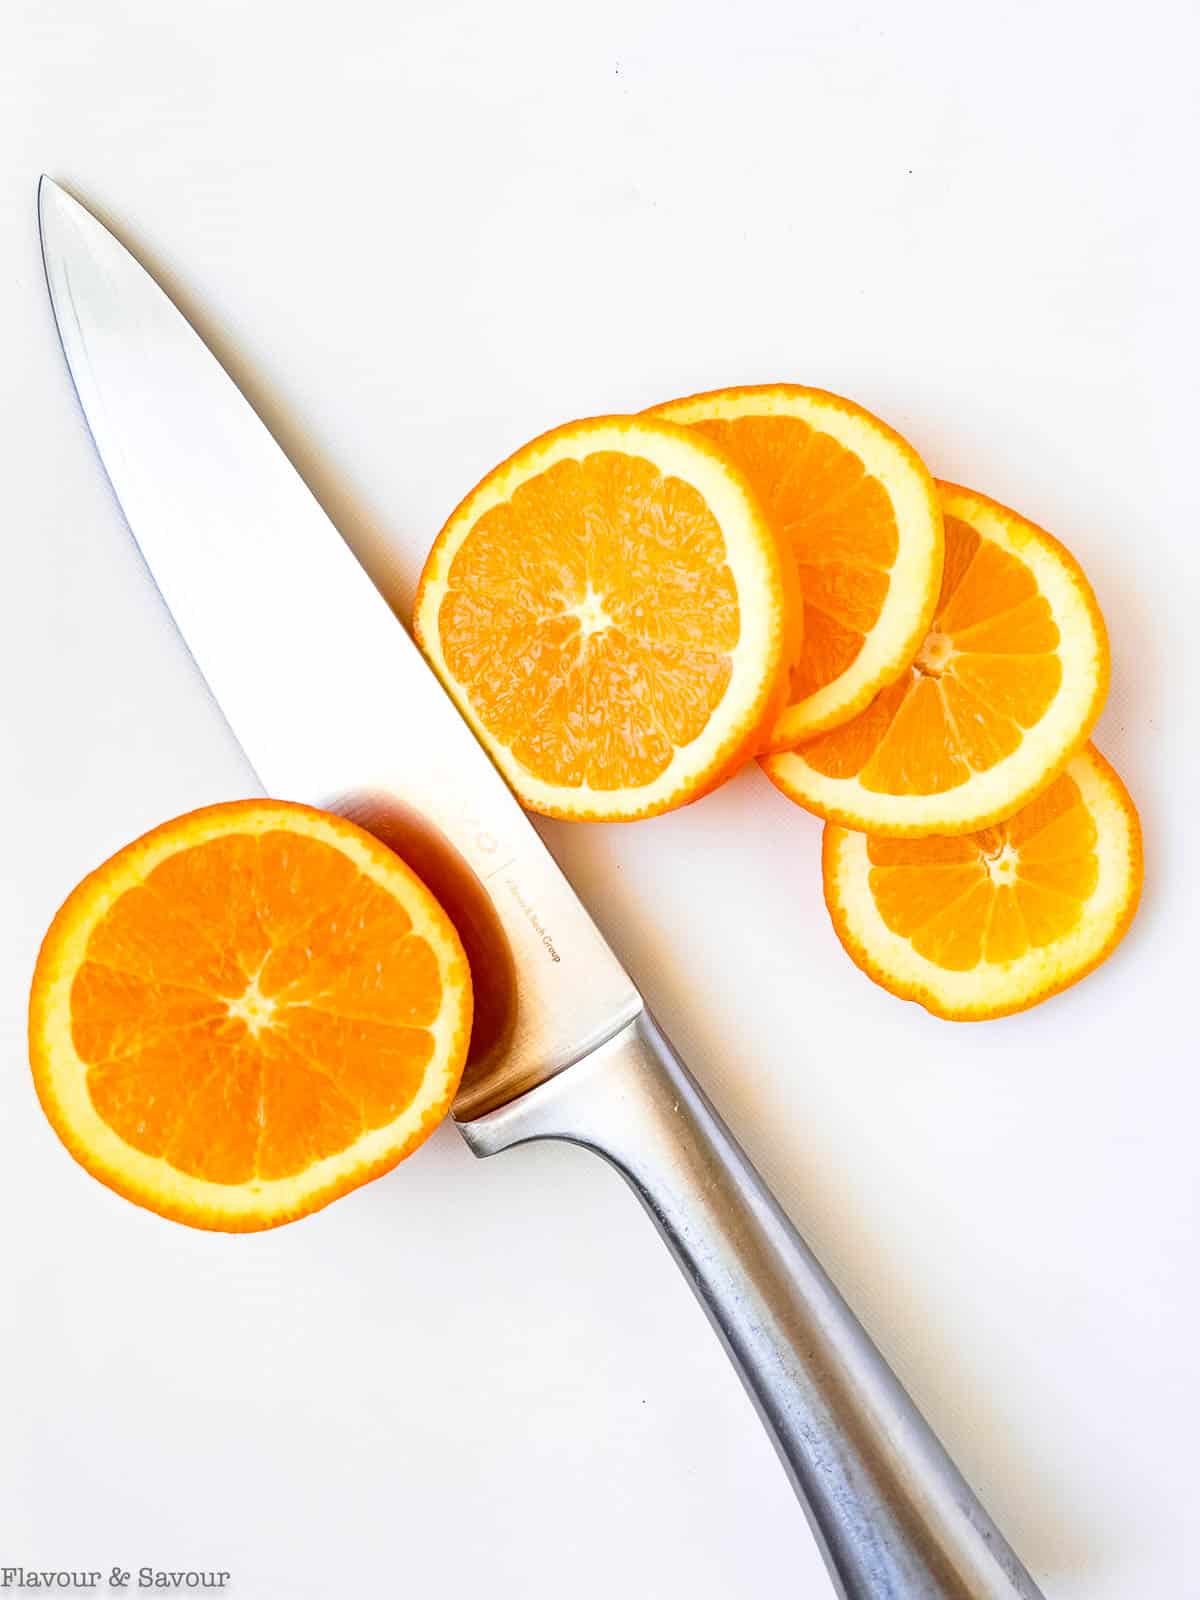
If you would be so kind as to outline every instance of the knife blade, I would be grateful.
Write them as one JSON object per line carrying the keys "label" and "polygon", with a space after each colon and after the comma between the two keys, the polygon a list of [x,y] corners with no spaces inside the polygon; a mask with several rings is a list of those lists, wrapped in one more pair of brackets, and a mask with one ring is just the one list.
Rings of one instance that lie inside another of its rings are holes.
{"label": "knife blade", "polygon": [[250,405],[165,293],[110,231],[59,185],[44,177],[39,187],[39,219],[47,282],[66,360],[96,447],[135,540],[180,632],[267,793],[349,815],[396,847],[446,904],[463,934],[481,992],[470,1057],[455,1111],[469,1117],[554,1074],[620,1031],[643,1008],[640,996],[505,783],[375,586]]}
{"label": "knife blade", "polygon": [[493,1026],[473,1046],[472,1077],[454,1110],[469,1147],[482,1156],[536,1138],[564,1139],[602,1154],[625,1178],[652,1217],[726,1347],[799,1495],[842,1600],[1042,1600],[1040,1592],[758,1174],[645,1009],[641,997],[423,659],[247,402],[167,297],[106,228],[58,186],[43,178],[38,201],[47,281],[68,365],[104,466],[157,585],[257,773],[270,793],[344,811],[394,843],[458,914],[477,985],[494,984]]}

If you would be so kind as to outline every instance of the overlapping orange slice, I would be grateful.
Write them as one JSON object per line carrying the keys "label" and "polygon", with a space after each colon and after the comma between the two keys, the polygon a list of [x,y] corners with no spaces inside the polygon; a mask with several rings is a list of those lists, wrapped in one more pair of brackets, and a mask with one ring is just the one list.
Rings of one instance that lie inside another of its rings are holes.
{"label": "overlapping orange slice", "polygon": [[763,759],[770,780],[799,805],[846,827],[877,835],[905,836],[969,834],[1012,815],[1048,785],[1086,741],[1102,708],[1109,680],[1109,651],[1104,624],[1090,586],[1074,558],[1054,538],[1016,513],[969,489],[940,484],[946,539],[944,573],[933,621],[907,670],[852,721],[789,752]]}
{"label": "overlapping orange slice", "polygon": [[1142,846],[1137,814],[1121,780],[1094,748],[1088,745],[1047,789],[1005,822],[976,833],[947,838],[878,839],[827,823],[823,846],[824,895],[838,936],[855,963],[882,986],[948,1020],[980,1020],[1025,1009],[1073,984],[1103,961],[1121,939],[1135,912],[1142,881]]}
{"label": "overlapping orange slice", "polygon": [[892,429],[859,405],[818,389],[780,384],[717,390],[656,406],[651,413],[683,425],[711,440],[745,473],[779,539],[803,604],[803,626],[793,643],[787,697],[762,749],[784,750],[846,721],[868,705],[875,693],[904,671],[928,628],[942,575],[942,515],[932,479],[916,452]]}
{"label": "overlapping orange slice", "polygon": [[627,820],[657,814],[697,798],[762,747],[765,726],[777,713],[789,640],[783,572],[776,538],[740,471],[711,442],[686,429],[649,417],[607,417],[568,424],[527,444],[483,480],[451,515],[427,558],[415,602],[414,631],[430,662],[527,808],[568,819]]}

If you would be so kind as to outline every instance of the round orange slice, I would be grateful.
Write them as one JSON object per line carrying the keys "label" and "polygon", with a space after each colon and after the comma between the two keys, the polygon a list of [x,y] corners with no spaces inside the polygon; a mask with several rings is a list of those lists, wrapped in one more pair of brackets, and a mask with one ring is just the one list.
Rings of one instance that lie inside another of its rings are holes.
{"label": "round orange slice", "polygon": [[944,573],[933,622],[907,671],[851,722],[792,751],[768,756],[762,764],[769,777],[790,799],[825,818],[862,832],[893,836],[971,833],[1012,815],[1052,781],[1087,739],[1101,710],[1109,680],[1109,651],[1104,624],[1091,589],[1077,562],[1053,537],[1012,511],[969,489],[940,483],[946,542]]}
{"label": "round orange slice", "polygon": [[1142,883],[1142,846],[1137,812],[1117,773],[1088,745],[1044,792],[1006,822],[974,834],[949,838],[881,839],[827,824],[822,847],[825,897],[839,939],[858,966],[884,988],[948,1020],[982,1020],[1021,1011],[1069,987],[1100,964],[1119,943],[1134,916]]}
{"label": "round orange slice", "polygon": [[784,750],[848,720],[868,705],[875,693],[903,672],[929,626],[942,572],[942,517],[933,481],[917,453],[896,432],[860,406],[824,391],[789,384],[725,389],[669,402],[651,413],[686,426],[714,441],[746,475],[794,567],[804,618],[791,665],[788,697],[769,733],[763,750]]}
{"label": "round orange slice", "polygon": [[532,810],[566,819],[627,820],[661,813],[698,797],[760,748],[763,723],[776,709],[787,641],[783,576],[775,537],[741,473],[710,442],[682,428],[647,417],[608,417],[571,423],[530,442],[486,477],[460,504],[438,536],[422,573],[413,614],[416,636],[433,666],[522,802]]}
{"label": "round orange slice", "polygon": [[265,1229],[306,1215],[396,1165],[423,1141],[447,1112],[462,1073],[473,1011],[470,973],[456,931],[432,895],[401,860],[353,823],[305,807],[269,800],[212,806],[168,822],[120,851],[73,890],[49,928],[36,966],[30,1007],[30,1051],[36,1089],[46,1115],[71,1154],[94,1176],[135,1203],[195,1227],[231,1231]]}

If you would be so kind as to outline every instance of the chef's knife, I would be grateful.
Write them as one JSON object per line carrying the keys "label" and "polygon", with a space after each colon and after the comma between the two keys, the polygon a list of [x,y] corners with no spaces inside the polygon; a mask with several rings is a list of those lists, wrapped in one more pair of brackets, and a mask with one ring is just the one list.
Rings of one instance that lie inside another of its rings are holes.
{"label": "chef's knife", "polygon": [[169,299],[110,232],[59,186],[44,177],[38,195],[45,273],[67,363],[96,445],[134,537],[183,636],[267,792],[352,815],[393,843],[445,898],[463,929],[484,1004],[455,1118],[472,1151],[483,1156],[532,1139],[559,1138],[588,1147],[612,1162],[639,1195],[711,1319],[778,1449],[844,1600],[1039,1600],[1039,1591],[651,1017],[636,987],[596,928],[514,798],[379,593],[238,389]]}

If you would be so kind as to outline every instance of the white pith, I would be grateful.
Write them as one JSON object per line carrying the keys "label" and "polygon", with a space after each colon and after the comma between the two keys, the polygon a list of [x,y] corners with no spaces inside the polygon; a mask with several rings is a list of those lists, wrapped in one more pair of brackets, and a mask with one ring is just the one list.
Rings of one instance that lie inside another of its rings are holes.
{"label": "white pith", "polygon": [[604,599],[592,586],[589,581],[583,597],[576,605],[568,608],[566,614],[574,616],[579,622],[581,639],[585,640],[593,635],[604,631],[613,625],[613,620],[605,608]]}

